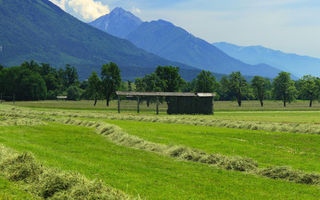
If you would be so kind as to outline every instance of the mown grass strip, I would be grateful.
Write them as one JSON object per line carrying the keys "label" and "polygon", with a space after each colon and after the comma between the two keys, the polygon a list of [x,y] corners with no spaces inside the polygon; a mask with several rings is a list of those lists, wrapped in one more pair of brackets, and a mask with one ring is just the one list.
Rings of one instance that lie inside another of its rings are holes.
{"label": "mown grass strip", "polygon": [[198,162],[206,164],[213,165],[226,170],[245,172],[258,175],[269,178],[286,180],[292,182],[303,184],[316,185],[320,185],[320,174],[312,173],[308,173],[298,170],[294,170],[289,167],[281,167],[277,166],[265,168],[258,168],[258,164],[254,161],[252,159],[239,157],[233,157],[216,154],[210,154],[196,149],[192,149],[188,147],[160,144],[147,141],[136,136],[129,135],[120,128],[114,125],[101,122],[94,122],[90,121],[69,119],[65,120],[59,119],[58,120],[52,119],[55,121],[66,124],[79,126],[92,127],[96,128],[96,133],[107,136],[112,142],[124,146],[153,152],[187,161]]}
{"label": "mown grass strip", "polygon": [[98,199],[111,200],[126,200],[133,199],[122,192],[110,187],[104,185],[103,181],[90,181],[81,175],[76,173],[69,173],[60,171],[55,169],[47,168],[38,163],[30,153],[23,153],[19,154],[5,147],[0,145],[0,165],[1,175],[5,177],[10,181],[24,185],[29,192],[43,199],[59,200],[63,199],[67,200],[71,199],[84,200],[94,200]]}
{"label": "mown grass strip", "polygon": [[213,117],[197,116],[189,116],[185,115],[177,116],[163,116],[141,115],[124,114],[102,113],[96,113],[92,114],[85,112],[77,111],[79,112],[65,111],[37,111],[25,108],[20,108],[5,106],[5,109],[0,112],[0,116],[19,117],[35,117],[44,116],[68,117],[91,118],[100,118],[114,120],[125,120],[142,121],[149,122],[172,123],[191,125],[208,126],[214,127],[231,128],[241,129],[258,130],[277,132],[299,133],[314,134],[320,134],[320,124],[298,123],[286,123],[272,122],[252,121],[248,121],[225,119],[217,119]]}

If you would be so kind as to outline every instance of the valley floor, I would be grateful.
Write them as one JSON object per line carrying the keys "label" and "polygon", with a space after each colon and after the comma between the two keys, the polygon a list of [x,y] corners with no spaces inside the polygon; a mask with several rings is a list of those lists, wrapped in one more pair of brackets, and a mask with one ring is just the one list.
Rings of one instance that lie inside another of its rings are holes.
{"label": "valley floor", "polygon": [[[47,169],[58,170],[62,173],[76,173],[90,180],[101,180],[108,189],[128,195],[127,199],[318,199],[320,192],[320,151],[318,147],[320,140],[320,106],[316,104],[314,109],[300,108],[305,102],[299,102],[285,110],[275,105],[279,102],[270,102],[276,109],[264,111],[248,108],[237,109],[230,106],[233,102],[220,103],[214,116],[168,116],[163,113],[158,116],[145,106],[145,113],[137,114],[129,109],[120,115],[113,110],[105,111],[102,104],[95,108],[85,101],[75,103],[48,101],[45,102],[18,102],[14,105],[0,103],[0,151],[0,168],[12,164],[13,172],[0,172],[0,199],[44,199],[42,195],[27,187],[29,179],[13,180],[10,173],[20,173],[19,168],[14,164],[15,156],[27,152],[31,153],[37,161]],[[48,198],[55,199],[65,191],[74,191],[75,189],[71,187],[57,187]],[[14,152],[10,157],[7,152]]]}

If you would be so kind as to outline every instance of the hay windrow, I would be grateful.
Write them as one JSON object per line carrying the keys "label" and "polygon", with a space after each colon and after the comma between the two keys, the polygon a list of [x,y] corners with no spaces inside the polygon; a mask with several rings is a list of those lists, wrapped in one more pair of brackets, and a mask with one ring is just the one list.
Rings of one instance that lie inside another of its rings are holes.
{"label": "hay windrow", "polygon": [[[186,147],[178,146],[171,146],[159,144],[144,140],[138,137],[127,134],[120,128],[116,126],[101,122],[92,122],[83,120],[63,119],[63,117],[101,118],[115,120],[129,120],[153,122],[175,123],[233,128],[237,128],[257,130],[276,131],[299,133],[320,134],[320,125],[316,124],[296,124],[294,123],[286,124],[270,122],[254,122],[227,120],[221,120],[205,118],[199,118],[191,116],[172,116],[168,117],[158,116],[152,116],[120,115],[115,115],[95,113],[94,114],[84,113],[72,113],[65,111],[45,112],[41,112],[24,109],[16,109],[9,113],[0,111],[0,116],[30,117],[46,121],[52,121],[71,125],[91,127],[96,129],[96,133],[104,135],[117,144],[124,146],[148,151],[157,153],[186,161],[198,162],[216,166],[223,169],[244,172],[274,179],[279,179],[297,183],[315,185],[320,185],[320,175],[315,173],[308,173],[286,167],[275,166],[267,168],[258,168],[258,164],[254,161],[248,158],[234,157],[216,154],[210,154]],[[55,116],[54,118],[50,116]]]}
{"label": "hay windrow", "polygon": [[101,122],[89,122],[78,120],[69,119],[65,120],[58,120],[58,121],[66,124],[73,125],[91,127],[97,127],[96,132],[109,138],[113,142],[119,145],[148,151],[157,153],[175,158],[182,160],[188,161],[199,162],[217,166],[224,169],[236,171],[244,171],[249,172],[256,169],[258,165],[252,160],[248,158],[235,157],[227,156],[216,154],[210,154],[194,149],[188,147],[178,146],[172,146],[150,142],[136,136],[133,136],[125,132],[117,126]]}
{"label": "hay windrow", "polygon": [[171,123],[206,126],[228,128],[244,129],[255,130],[259,130],[277,132],[299,133],[316,134],[320,134],[320,124],[308,124],[290,123],[266,122],[259,122],[249,121],[233,120],[215,119],[214,117],[210,118],[204,118],[196,116],[145,116],[128,114],[124,115],[105,113],[89,113],[81,111],[74,112],[72,111],[37,111],[26,108],[5,107],[7,109],[0,111],[0,116],[5,116],[36,117],[43,116],[70,117],[74,118],[78,117],[83,118],[98,118],[114,120],[126,120],[141,121],[150,122]]}
{"label": "hay windrow", "polygon": [[7,117],[0,119],[0,126],[32,126],[41,125],[45,125],[47,124],[43,121],[35,118],[30,118],[22,117],[18,116],[20,117]]}
{"label": "hay windrow", "polygon": [[133,199],[122,192],[113,188],[107,186],[101,181],[91,181],[77,173],[64,172],[56,169],[46,168],[36,161],[32,154],[28,153],[24,153],[20,154],[13,151],[0,145],[0,175],[5,177],[11,181],[16,182],[25,187],[27,191],[43,199],[66,200],[70,200],[74,199],[81,200],[94,200],[98,199],[105,200],[126,200]]}
{"label": "hay windrow", "polygon": [[320,174],[310,173],[306,173],[302,171],[296,170],[291,169],[293,168],[287,167],[283,167],[273,166],[275,167],[270,167],[262,169],[258,171],[258,174],[262,176],[274,179],[281,179],[296,183],[314,185],[319,185],[320,183]]}
{"label": "hay windrow", "polygon": [[57,122],[71,125],[75,125],[96,128],[96,132],[109,138],[113,142],[119,145],[148,151],[157,153],[182,160],[202,163],[215,166],[222,169],[242,172],[249,173],[273,179],[279,179],[301,184],[320,185],[320,174],[302,172],[304,171],[294,170],[288,167],[283,167],[275,166],[267,168],[258,168],[258,164],[253,160],[249,158],[235,157],[216,154],[209,154],[205,152],[187,147],[181,146],[172,146],[154,143],[149,141],[144,140],[136,136],[129,135],[117,126],[101,122],[87,122],[71,119],[59,120]]}

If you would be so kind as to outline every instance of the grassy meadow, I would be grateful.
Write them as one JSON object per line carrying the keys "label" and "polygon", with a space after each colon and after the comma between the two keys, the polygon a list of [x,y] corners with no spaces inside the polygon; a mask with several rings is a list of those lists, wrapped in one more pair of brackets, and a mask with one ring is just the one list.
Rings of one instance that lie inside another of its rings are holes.
{"label": "grassy meadow", "polygon": [[[215,102],[215,116],[190,116],[186,115],[166,116],[165,111],[166,107],[162,104],[160,116],[155,115],[152,105],[149,109],[143,103],[141,114],[135,113],[135,103],[123,101],[122,114],[116,113],[116,102],[112,102],[111,107],[107,109],[101,100],[96,107],[92,107],[92,101],[71,102],[67,101],[41,101],[39,102],[16,102],[14,106],[10,101],[0,105],[0,146],[3,145],[4,153],[0,151],[0,169],[8,165],[12,171],[0,172],[0,199],[44,199],[44,196],[36,192],[28,186],[32,173],[24,168],[30,169],[30,164],[23,163],[18,155],[28,152],[46,169],[63,173],[75,173],[89,181],[102,181],[105,190],[116,195],[121,194],[117,199],[319,199],[320,191],[320,152],[319,147],[320,137],[317,133],[320,123],[320,106],[317,102],[313,108],[308,108],[308,102],[294,102],[285,109],[281,107],[281,102],[271,101],[266,102],[264,111],[260,108],[258,102],[244,102],[243,108],[237,108],[235,102]],[[59,199],[59,195],[69,193],[80,199],[80,193],[95,193],[103,199],[113,199],[100,190],[89,190],[90,186],[77,183],[66,187],[57,187],[65,181],[62,177],[54,174],[52,180],[61,180],[53,183],[46,182],[45,187],[38,183],[37,187],[48,189],[52,188],[47,199]],[[244,165],[246,162],[257,164],[248,170],[240,170],[231,166]],[[219,160],[214,162],[204,162],[201,158],[211,155]],[[13,173],[16,177],[28,174],[19,180],[11,178]],[[44,176],[41,171],[39,180],[47,180],[40,178]],[[244,126],[252,122],[252,126]],[[305,127],[311,127],[307,131]]]}

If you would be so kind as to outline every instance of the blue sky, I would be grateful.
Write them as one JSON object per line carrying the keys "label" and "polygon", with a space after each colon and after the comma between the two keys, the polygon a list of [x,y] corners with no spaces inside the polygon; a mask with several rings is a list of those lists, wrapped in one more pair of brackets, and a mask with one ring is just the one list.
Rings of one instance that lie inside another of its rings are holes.
{"label": "blue sky", "polygon": [[320,39],[317,38],[320,34],[320,0],[51,0],[71,14],[83,21],[90,21],[101,15],[106,14],[116,7],[122,7],[132,12],[143,20],[148,21],[160,19],[164,19],[170,21],[176,25],[182,27],[196,36],[211,42],[225,41],[240,45],[262,45],[271,48],[298,54],[320,57]]}

